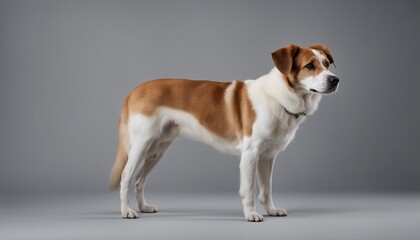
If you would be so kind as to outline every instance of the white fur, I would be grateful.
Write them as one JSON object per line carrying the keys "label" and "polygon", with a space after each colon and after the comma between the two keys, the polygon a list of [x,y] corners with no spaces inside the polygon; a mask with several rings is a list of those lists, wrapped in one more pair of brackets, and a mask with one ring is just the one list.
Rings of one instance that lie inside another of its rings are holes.
{"label": "white fur", "polygon": [[[219,137],[202,126],[193,115],[187,112],[161,106],[153,117],[147,117],[140,114],[131,115],[128,125],[129,145],[129,157],[128,162],[123,172],[121,182],[121,206],[122,216],[128,218],[135,218],[139,215],[129,207],[127,197],[129,181],[133,175],[137,175],[136,191],[139,208],[143,212],[152,212],[156,211],[155,207],[146,204],[143,193],[143,188],[147,176],[162,156],[171,143],[179,134],[191,137],[211,145],[217,149],[234,154],[241,155],[240,172],[240,194],[242,198],[244,214],[248,221],[263,221],[263,216],[256,212],[254,199],[257,179],[260,191],[259,200],[269,215],[283,216],[287,214],[284,209],[277,208],[273,205],[271,180],[274,161],[278,152],[284,150],[294,137],[300,123],[304,122],[305,116],[295,117],[289,114],[285,110],[293,113],[304,112],[310,115],[317,109],[321,95],[306,91],[294,92],[288,89],[282,75],[277,69],[273,68],[269,73],[255,80],[247,80],[246,83],[250,100],[256,113],[256,120],[253,126],[252,135],[236,141],[230,142]],[[326,74],[331,74],[326,68],[322,74],[313,79],[316,85],[312,86],[307,79],[306,87],[322,87],[322,81]],[[236,83],[235,82],[224,92],[227,100],[231,91]],[[138,167],[143,159],[145,163],[139,171]],[[322,56],[318,52],[317,56],[321,61]]]}

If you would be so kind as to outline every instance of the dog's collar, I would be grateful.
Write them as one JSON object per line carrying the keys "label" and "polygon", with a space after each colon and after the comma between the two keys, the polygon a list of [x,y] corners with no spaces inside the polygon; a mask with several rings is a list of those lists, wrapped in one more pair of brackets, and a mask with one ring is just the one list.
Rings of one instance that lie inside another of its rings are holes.
{"label": "dog's collar", "polygon": [[294,113],[289,112],[286,108],[284,108],[285,112],[292,116],[294,116],[297,120],[299,117],[300,116],[304,116],[308,115],[304,112]]}

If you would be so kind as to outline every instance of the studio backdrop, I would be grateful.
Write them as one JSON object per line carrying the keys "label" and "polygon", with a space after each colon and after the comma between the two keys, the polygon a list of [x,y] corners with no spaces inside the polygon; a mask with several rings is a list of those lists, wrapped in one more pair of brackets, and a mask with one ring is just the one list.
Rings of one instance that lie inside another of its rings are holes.
{"label": "studio backdrop", "polygon": [[[107,1],[29,1],[11,0],[0,3],[0,191],[20,193],[29,192],[66,192],[106,191],[109,171],[113,163],[117,144],[117,125],[122,102],[131,89],[146,80],[165,77],[177,77],[226,81],[252,79],[267,73],[273,66],[270,52],[292,43],[307,46],[313,43],[323,43],[329,47],[335,59],[337,68],[332,70],[341,78],[338,93],[323,98],[317,112],[306,120],[287,149],[278,155],[275,165],[273,183],[275,191],[420,191],[419,130],[420,120],[418,58],[420,54],[419,5],[418,1],[277,1]],[[239,187],[239,161],[237,157],[221,153],[204,144],[181,138],[176,141],[149,178],[147,191],[187,191],[192,192],[237,191]]]}

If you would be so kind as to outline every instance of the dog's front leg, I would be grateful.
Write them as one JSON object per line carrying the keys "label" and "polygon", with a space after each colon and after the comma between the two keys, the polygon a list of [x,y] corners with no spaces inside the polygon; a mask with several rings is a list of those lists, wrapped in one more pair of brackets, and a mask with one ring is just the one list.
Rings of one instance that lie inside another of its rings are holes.
{"label": "dog's front leg", "polygon": [[258,163],[257,169],[258,177],[258,183],[260,192],[259,197],[260,202],[266,211],[270,216],[287,216],[286,210],[281,208],[276,208],[273,203],[272,196],[272,172],[275,159],[277,152],[275,151],[267,151],[269,152],[262,153],[259,158]]}
{"label": "dog's front leg", "polygon": [[254,198],[255,198],[256,178],[256,169],[258,157],[258,153],[255,151],[246,151],[242,153],[240,165],[240,189],[239,193],[242,198],[244,213],[246,220],[254,222],[259,222],[263,220],[263,216],[256,212]]}

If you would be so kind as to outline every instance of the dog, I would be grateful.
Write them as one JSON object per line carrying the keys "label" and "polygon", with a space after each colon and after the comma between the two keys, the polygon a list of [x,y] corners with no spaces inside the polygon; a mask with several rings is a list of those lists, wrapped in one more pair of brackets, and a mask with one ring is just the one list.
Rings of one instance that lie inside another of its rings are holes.
{"label": "dog", "polygon": [[136,176],[135,192],[140,212],[149,213],[158,212],[155,207],[146,203],[144,196],[144,188],[147,177],[177,136],[185,135],[212,145],[219,150],[240,156],[240,195],[242,199],[243,211],[246,220],[253,222],[263,221],[263,216],[256,211],[255,203],[256,181],[259,187],[258,199],[269,216],[287,216],[286,210],[274,206],[272,198],[272,170],[276,155],[286,147],[294,137],[299,125],[310,115],[316,111],[322,96],[336,92],[340,80],[328,68],[334,61],[329,49],[323,44],[315,44],[305,48],[293,44],[277,50],[272,53],[274,68],[267,74],[253,80],[226,82],[180,79],[160,79],[147,81],[135,88],[127,97],[123,105],[119,121],[119,143],[115,161],[111,171],[109,186],[112,191],[120,186],[121,214],[123,218],[133,219],[139,217],[138,213],[128,206],[128,188],[132,177]]}

